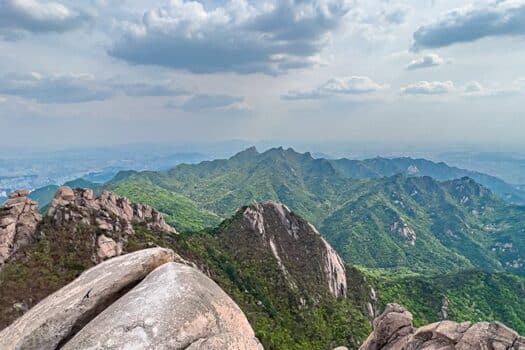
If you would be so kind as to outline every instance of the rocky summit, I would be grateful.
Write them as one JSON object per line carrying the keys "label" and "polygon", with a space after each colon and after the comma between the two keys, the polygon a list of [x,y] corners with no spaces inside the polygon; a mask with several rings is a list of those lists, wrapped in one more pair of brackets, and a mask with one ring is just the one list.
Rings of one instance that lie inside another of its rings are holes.
{"label": "rocky summit", "polygon": [[127,241],[128,236],[135,234],[133,223],[145,224],[151,230],[176,233],[175,229],[166,223],[161,213],[152,207],[132,202],[125,197],[121,197],[105,190],[99,197],[95,197],[93,190],[77,188],[73,189],[66,186],[58,189],[48,209],[47,216],[57,225],[79,224],[92,225],[105,232],[96,238],[97,250],[97,257],[101,260],[120,255],[123,250],[123,246]]}
{"label": "rocky summit", "polygon": [[159,248],[153,248],[111,259],[85,272],[74,281],[43,300],[11,325],[0,333],[0,348],[4,350],[101,349],[217,349],[258,350],[262,348],[245,316],[236,304],[211,280],[195,268],[176,261],[183,261],[172,251]]}
{"label": "rocky summit", "polygon": [[19,190],[12,193],[4,204],[0,208],[0,268],[4,262],[20,248],[34,241],[36,228],[42,218],[38,211],[38,206],[36,202],[28,198],[29,191],[25,190]]}
{"label": "rocky summit", "polygon": [[403,307],[396,304],[389,304],[383,313],[375,319],[373,323],[374,331],[360,348],[360,350],[438,350],[477,350],[481,349],[502,350],[525,350],[525,339],[515,332],[499,322],[481,322],[477,323],[465,322],[460,323],[445,320],[417,328],[413,327],[413,315]]}
{"label": "rocky summit", "polygon": [[231,239],[244,240],[252,245],[252,249],[242,250],[237,250],[238,259],[250,258],[259,251],[261,256],[266,255],[274,259],[287,283],[292,289],[309,290],[310,297],[316,295],[310,288],[312,279],[316,281],[316,286],[319,291],[325,291],[335,297],[345,296],[347,291],[346,269],[342,260],[332,247],[321,236],[315,227],[294,213],[284,204],[272,201],[260,203],[255,203],[241,210],[243,218],[237,221],[238,227],[234,229],[224,230],[223,239],[229,235]]}

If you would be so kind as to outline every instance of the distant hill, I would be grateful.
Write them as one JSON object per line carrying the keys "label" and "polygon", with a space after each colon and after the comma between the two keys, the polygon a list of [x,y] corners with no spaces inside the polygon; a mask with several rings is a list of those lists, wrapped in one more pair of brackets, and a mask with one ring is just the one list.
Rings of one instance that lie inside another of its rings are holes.
{"label": "distant hill", "polygon": [[[427,176],[417,177],[423,170],[443,179],[453,175],[458,170],[426,161],[377,159],[360,163],[356,161],[315,159],[309,153],[301,154],[290,149],[276,148],[260,153],[254,148],[250,148],[228,159],[208,161],[193,165],[182,164],[167,172],[129,172],[120,174],[105,187],[137,201],[156,207],[167,216],[167,220],[181,231],[212,227],[223,218],[233,215],[238,208],[255,201],[273,200],[282,202],[319,227],[321,232],[333,245],[348,263],[369,267],[393,269],[406,268],[416,271],[432,270],[446,272],[475,267],[489,271],[509,271],[525,275],[525,208],[508,204],[485,187],[467,177],[441,182]],[[403,169],[403,174],[384,177]]]}
{"label": "distant hill", "polygon": [[408,176],[429,176],[440,181],[452,180],[464,177],[469,177],[488,188],[496,194],[509,202],[519,204],[525,204],[525,192],[513,185],[507,183],[496,177],[478,172],[452,167],[442,162],[436,163],[425,159],[401,158],[378,158],[363,160],[355,160],[342,159],[330,161],[336,169],[347,176],[358,178],[376,178],[401,174]]}

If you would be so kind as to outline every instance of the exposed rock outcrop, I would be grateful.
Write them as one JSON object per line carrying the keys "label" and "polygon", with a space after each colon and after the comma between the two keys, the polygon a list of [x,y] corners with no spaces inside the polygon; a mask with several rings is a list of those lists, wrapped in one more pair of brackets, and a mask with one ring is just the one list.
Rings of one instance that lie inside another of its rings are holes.
{"label": "exposed rock outcrop", "polygon": [[107,308],[76,334],[62,349],[66,350],[87,349],[99,349],[103,350],[116,349],[206,349],[210,350],[235,349],[257,350],[262,348],[256,338],[252,329],[243,313],[227,294],[210,279],[196,269],[182,264],[170,263],[158,268],[146,277],[142,282],[121,298]]}
{"label": "exposed rock outcrop", "polygon": [[[346,295],[347,290],[346,271],[343,261],[335,251],[321,236],[314,226],[294,213],[287,207],[280,203],[270,201],[262,203],[255,203],[243,209],[239,227],[223,234],[238,242],[244,240],[250,244],[254,250],[265,249],[260,254],[267,254],[274,257],[276,262],[290,287],[307,291],[310,296],[316,293],[308,289],[308,286],[314,285],[337,297]],[[242,249],[237,249],[236,254],[243,255]],[[247,251],[246,254],[255,255],[255,251]],[[242,244],[236,243],[238,248]],[[239,260],[245,257],[239,256]]]}
{"label": "exposed rock outcrop", "polygon": [[40,302],[21,317],[0,333],[0,349],[5,350],[23,349],[28,350],[39,350],[56,349],[58,345],[64,342],[86,324],[101,311],[146,277],[149,273],[159,266],[179,258],[172,251],[160,248],[152,248],[112,259],[102,263],[83,273],[74,281]]}
{"label": "exposed rock outcrop", "polygon": [[9,197],[0,208],[0,268],[4,262],[20,248],[33,242],[35,238],[37,227],[42,218],[38,211],[38,204],[34,201],[28,198],[29,191],[25,190],[18,190],[9,195]]}
{"label": "exposed rock outcrop", "polygon": [[129,235],[134,235],[133,223],[145,224],[151,230],[176,233],[175,229],[166,223],[161,213],[155,209],[148,206],[132,202],[128,199],[106,191],[102,193],[100,197],[95,197],[92,189],[71,188],[66,186],[59,188],[49,206],[47,214],[53,222],[59,225],[76,224],[93,225],[99,229],[107,232],[107,235],[101,235],[96,238],[97,250],[96,259],[100,261],[120,255]]}
{"label": "exposed rock outcrop", "polygon": [[485,322],[475,323],[467,322],[459,323],[446,320],[417,328],[413,327],[412,314],[402,307],[396,304],[389,304],[381,315],[374,320],[373,324],[374,330],[359,350],[379,350],[383,349],[396,350],[474,350],[484,349],[499,350],[525,350],[525,338],[521,337],[514,331],[498,322]]}
{"label": "exposed rock outcrop", "polygon": [[152,248],[114,258],[100,264],[85,272],[71,283],[42,301],[0,333],[0,350],[102,349],[205,349],[216,350],[223,349],[262,350],[261,346],[242,311],[220,287],[198,270],[190,266],[170,249]]}

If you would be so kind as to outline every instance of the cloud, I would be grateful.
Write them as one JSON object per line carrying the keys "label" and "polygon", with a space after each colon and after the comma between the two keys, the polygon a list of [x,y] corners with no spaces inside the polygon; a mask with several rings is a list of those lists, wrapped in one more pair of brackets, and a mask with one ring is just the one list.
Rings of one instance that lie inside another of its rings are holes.
{"label": "cloud", "polygon": [[514,96],[520,94],[520,88],[516,86],[505,88],[489,88],[477,81],[473,81],[466,84],[462,89],[462,95],[466,97],[505,97]]}
{"label": "cloud", "polygon": [[409,85],[401,89],[401,93],[409,95],[441,95],[450,93],[456,91],[456,87],[452,81],[420,81]]}
{"label": "cloud", "polygon": [[0,38],[11,40],[17,39],[23,36],[25,32],[38,33],[51,33],[49,32],[61,33],[69,31],[83,25],[92,18],[85,12],[74,9],[58,2],[46,2],[34,0],[0,0]]}
{"label": "cloud", "polygon": [[319,99],[337,95],[358,95],[370,93],[382,90],[389,88],[389,86],[385,84],[380,84],[367,77],[357,76],[351,76],[349,77],[333,78],[312,90],[300,91],[291,91],[282,97],[284,100],[289,100]]}
{"label": "cloud", "polygon": [[263,2],[249,2],[245,0],[229,0],[224,2],[222,6],[211,8],[197,1],[183,0],[172,0],[168,5],[146,11],[140,21],[122,23],[123,33],[110,50],[108,54],[133,64],[154,65],[200,73],[234,72],[242,74],[261,73],[274,75],[283,73],[291,69],[309,67],[316,64],[316,57],[327,43],[327,37],[340,26],[349,9],[348,0],[274,0]]}
{"label": "cloud", "polygon": [[235,111],[240,112],[249,110],[248,106],[244,102],[244,98],[241,97],[219,94],[214,95],[210,94],[196,94],[191,96],[182,103],[168,103],[166,107],[180,109],[186,112],[210,111],[212,110]]}
{"label": "cloud", "polygon": [[37,73],[31,73],[29,74],[7,74],[0,77],[0,93],[6,95],[10,95],[33,100],[39,103],[47,104],[56,103],[77,103],[106,100],[113,95],[111,90],[98,86],[93,76],[83,74],[77,75],[73,74],[59,75],[44,75]]}
{"label": "cloud", "polygon": [[120,91],[124,94],[131,97],[168,97],[189,95],[191,94],[188,90],[175,86],[168,82],[164,83],[151,83],[139,82],[137,83],[118,83],[112,84],[113,88]]}
{"label": "cloud", "polygon": [[432,67],[439,66],[445,63],[445,60],[438,55],[436,54],[429,54],[422,57],[413,60],[407,65],[406,69],[409,70],[413,70]]}
{"label": "cloud", "polygon": [[434,23],[419,27],[413,35],[414,42],[412,47],[416,50],[427,48],[435,48],[448,46],[457,43],[472,42],[487,37],[525,35],[525,2],[522,0],[501,0],[489,2],[482,5],[472,6],[456,9],[447,13]]}

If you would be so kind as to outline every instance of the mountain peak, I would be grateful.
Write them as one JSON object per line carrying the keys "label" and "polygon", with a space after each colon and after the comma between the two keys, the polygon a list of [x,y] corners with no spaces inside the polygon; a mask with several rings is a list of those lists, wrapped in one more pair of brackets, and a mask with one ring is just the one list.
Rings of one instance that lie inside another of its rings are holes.
{"label": "mountain peak", "polygon": [[[332,247],[323,239],[315,227],[299,216],[294,213],[284,204],[275,201],[257,202],[240,210],[229,225],[227,230],[222,233],[223,239],[233,241],[229,246],[235,246],[236,255],[244,255],[241,259],[247,259],[254,258],[259,261],[274,261],[281,272],[281,278],[294,290],[308,298],[320,294],[330,294],[335,297],[345,296],[347,291],[346,269],[342,260]],[[322,281],[320,284],[312,287],[311,280]],[[241,243],[246,241],[246,247]]]}
{"label": "mountain peak", "polygon": [[242,159],[251,158],[259,155],[260,154],[255,146],[252,146],[234,155],[231,159]]}

